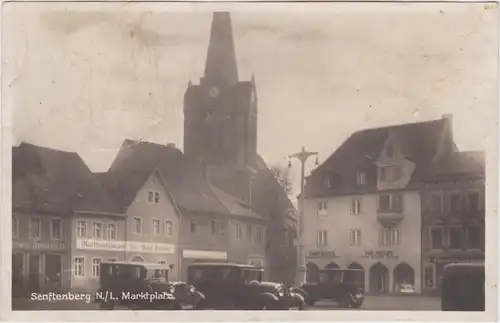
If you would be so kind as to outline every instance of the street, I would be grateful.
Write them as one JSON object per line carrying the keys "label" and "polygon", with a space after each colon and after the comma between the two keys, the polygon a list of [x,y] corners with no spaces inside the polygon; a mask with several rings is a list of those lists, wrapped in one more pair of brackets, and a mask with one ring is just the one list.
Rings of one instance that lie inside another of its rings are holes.
{"label": "street", "polygon": [[330,301],[319,301],[315,303],[313,307],[306,308],[306,310],[400,310],[407,311],[405,310],[414,311],[435,311],[440,310],[440,299],[436,297],[420,296],[395,296],[385,295],[383,296],[365,296],[365,300],[360,309],[345,309],[337,307],[335,303]]}
{"label": "street", "polygon": [[[337,307],[334,302],[326,301],[319,301],[312,307],[306,307],[305,310],[394,310],[433,311],[440,310],[440,298],[423,296],[366,296],[365,301],[360,309],[345,309]],[[97,304],[88,304],[82,301],[56,301],[52,302],[15,299],[12,305],[13,310],[98,310]]]}

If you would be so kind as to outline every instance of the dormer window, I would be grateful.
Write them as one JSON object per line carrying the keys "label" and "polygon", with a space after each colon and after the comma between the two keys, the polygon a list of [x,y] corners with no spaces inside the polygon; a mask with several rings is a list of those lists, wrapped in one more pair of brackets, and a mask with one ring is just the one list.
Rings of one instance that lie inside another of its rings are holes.
{"label": "dormer window", "polygon": [[394,143],[388,142],[387,146],[386,147],[386,155],[388,159],[395,160],[395,148],[393,144]]}
{"label": "dormer window", "polygon": [[383,166],[379,168],[379,180],[389,182],[399,180],[402,174],[401,173],[401,168],[398,166]]}
{"label": "dormer window", "polygon": [[332,179],[330,174],[326,174],[324,178],[323,179],[323,184],[324,188],[331,188],[332,186]]}
{"label": "dormer window", "polygon": [[365,185],[366,183],[366,173],[363,171],[358,171],[357,173],[357,177],[356,179],[357,185]]}

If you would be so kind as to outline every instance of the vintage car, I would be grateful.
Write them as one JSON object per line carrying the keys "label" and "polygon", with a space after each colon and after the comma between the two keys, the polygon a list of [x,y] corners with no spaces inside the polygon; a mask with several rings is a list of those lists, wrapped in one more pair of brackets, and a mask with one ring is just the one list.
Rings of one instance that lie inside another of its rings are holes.
{"label": "vintage car", "polygon": [[364,278],[364,271],[356,269],[324,269],[319,271],[319,281],[303,283],[298,289],[305,291],[306,294],[304,296],[306,304],[312,306],[316,301],[326,299],[332,300],[342,307],[347,308],[360,308],[364,300],[363,284]]}
{"label": "vintage car", "polygon": [[168,282],[168,266],[154,263],[126,262],[102,262],[100,266],[100,287],[95,295],[95,301],[103,309],[113,309],[117,306],[126,307],[130,309],[138,310],[142,309],[149,310],[155,310],[159,309],[168,310],[181,310],[182,306],[178,299],[174,296],[175,288],[172,284]]}
{"label": "vintage car", "polygon": [[485,311],[485,268],[484,263],[451,263],[444,266],[443,273],[441,280],[441,311]]}
{"label": "vintage car", "polygon": [[176,282],[170,282],[170,284],[173,288],[173,294],[178,301],[181,305],[183,309],[194,309],[198,308],[198,304],[206,297],[198,290],[194,286],[190,285],[185,282],[178,281]]}
{"label": "vintage car", "polygon": [[303,308],[304,300],[302,296],[294,293],[290,293],[289,288],[284,284],[273,282],[262,281],[263,270],[255,266],[228,262],[223,262],[205,263],[201,262],[199,263],[194,263],[188,266],[188,283],[194,286],[205,295],[205,299],[199,303],[198,309],[239,310],[287,310],[295,308],[299,310]]}

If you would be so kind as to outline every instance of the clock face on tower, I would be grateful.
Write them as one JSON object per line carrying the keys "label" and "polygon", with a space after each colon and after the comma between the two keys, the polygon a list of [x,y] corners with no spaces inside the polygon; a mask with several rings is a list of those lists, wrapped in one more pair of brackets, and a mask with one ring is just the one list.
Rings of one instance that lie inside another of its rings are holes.
{"label": "clock face on tower", "polygon": [[212,97],[216,97],[218,96],[220,92],[218,88],[219,87],[213,86],[215,87],[210,88],[208,92],[208,94]]}

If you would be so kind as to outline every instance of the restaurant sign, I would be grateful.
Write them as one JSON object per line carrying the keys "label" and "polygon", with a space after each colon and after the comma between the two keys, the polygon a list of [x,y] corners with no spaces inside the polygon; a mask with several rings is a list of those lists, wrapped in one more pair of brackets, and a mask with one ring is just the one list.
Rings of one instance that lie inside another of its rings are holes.
{"label": "restaurant sign", "polygon": [[23,242],[14,241],[12,245],[13,249],[23,249],[44,250],[64,250],[68,248],[67,244],[63,242],[41,242],[37,241]]}
{"label": "restaurant sign", "polygon": [[381,259],[385,258],[390,259],[398,258],[398,256],[394,255],[393,251],[389,250],[366,250],[364,256],[361,256],[364,258]]}
{"label": "restaurant sign", "polygon": [[92,250],[115,251],[122,251],[144,253],[169,254],[175,254],[175,246],[172,244],[154,243],[131,241],[98,240],[90,239],[77,239],[77,244],[76,248],[82,250]]}
{"label": "restaurant sign", "polygon": [[310,251],[308,255],[308,258],[338,258],[338,257],[335,252],[336,251],[330,251],[318,250],[316,251]]}

